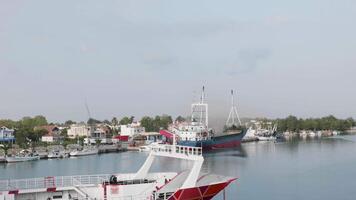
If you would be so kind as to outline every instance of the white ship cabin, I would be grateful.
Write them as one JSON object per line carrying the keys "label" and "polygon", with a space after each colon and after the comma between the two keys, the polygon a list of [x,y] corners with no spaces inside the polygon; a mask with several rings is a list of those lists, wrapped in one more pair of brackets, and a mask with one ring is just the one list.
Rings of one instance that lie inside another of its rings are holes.
{"label": "white ship cabin", "polygon": [[172,128],[172,132],[180,137],[181,140],[190,141],[196,141],[209,137],[209,135],[207,127],[205,125],[195,122],[190,123],[192,124],[187,125],[183,125],[176,127]]}

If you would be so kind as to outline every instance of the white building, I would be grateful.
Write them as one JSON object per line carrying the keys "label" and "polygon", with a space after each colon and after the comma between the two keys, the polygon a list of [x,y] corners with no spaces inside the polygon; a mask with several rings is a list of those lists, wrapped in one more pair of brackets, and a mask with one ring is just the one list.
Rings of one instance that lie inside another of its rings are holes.
{"label": "white building", "polygon": [[0,142],[13,142],[15,141],[14,130],[12,129],[8,129],[7,127],[3,126],[4,127],[0,127]]}
{"label": "white building", "polygon": [[77,137],[89,137],[90,135],[90,127],[89,127],[85,124],[74,124],[72,125],[71,125],[67,132],[68,137],[73,139]]}
{"label": "white building", "polygon": [[145,132],[145,128],[140,126],[140,123],[134,123],[126,125],[121,125],[121,134],[119,135],[124,136],[126,136],[133,137],[133,136],[141,134]]}

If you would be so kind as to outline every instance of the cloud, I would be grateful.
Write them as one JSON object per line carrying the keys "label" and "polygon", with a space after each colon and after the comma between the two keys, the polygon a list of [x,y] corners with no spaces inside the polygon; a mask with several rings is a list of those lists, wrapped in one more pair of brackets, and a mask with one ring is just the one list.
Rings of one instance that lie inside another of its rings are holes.
{"label": "cloud", "polygon": [[274,16],[269,16],[265,18],[265,21],[267,24],[274,25],[286,24],[286,23],[290,22],[290,21],[289,17],[281,15],[272,15]]}
{"label": "cloud", "polygon": [[167,69],[177,65],[178,60],[175,58],[171,56],[164,55],[160,53],[148,53],[143,56],[143,62],[147,67],[148,65],[149,69],[160,70]]}
{"label": "cloud", "polygon": [[234,75],[238,73],[246,73],[251,72],[262,66],[261,63],[262,61],[266,60],[270,57],[271,53],[271,51],[267,49],[243,49],[238,52],[236,59],[235,59],[231,62],[225,65],[226,66],[224,69],[225,73],[229,75]]}

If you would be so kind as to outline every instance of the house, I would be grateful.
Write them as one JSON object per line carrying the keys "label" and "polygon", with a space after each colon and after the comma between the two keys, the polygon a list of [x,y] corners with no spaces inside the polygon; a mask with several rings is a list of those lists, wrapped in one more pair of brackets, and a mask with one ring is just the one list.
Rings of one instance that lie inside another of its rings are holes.
{"label": "house", "polygon": [[84,143],[87,144],[89,139],[90,143],[92,144],[96,144],[97,139],[98,141],[99,139],[100,143],[105,144],[112,143],[111,132],[110,128],[107,126],[103,124],[100,124],[96,126],[93,132],[91,132],[90,137],[90,138],[86,138],[84,139]]}
{"label": "house", "polygon": [[47,125],[43,126],[39,126],[35,127],[35,130],[46,130],[47,132],[47,134],[42,136],[41,141],[44,142],[52,143],[55,142],[60,142],[64,139],[63,138],[60,134],[61,134],[61,131],[57,126],[53,125]]}
{"label": "house", "polygon": [[13,142],[15,141],[14,130],[12,129],[6,128],[8,127],[2,126],[4,127],[0,127],[0,143],[5,142]]}
{"label": "house", "polygon": [[145,132],[145,128],[143,127],[141,127],[140,123],[133,123],[131,124],[125,125],[121,125],[121,134],[119,135],[124,136],[126,136],[133,137],[137,135],[139,135]]}
{"label": "house", "polygon": [[67,134],[69,138],[73,139],[77,137],[89,137],[90,135],[90,127],[83,123],[78,123],[80,124],[72,124],[69,129],[68,128]]}

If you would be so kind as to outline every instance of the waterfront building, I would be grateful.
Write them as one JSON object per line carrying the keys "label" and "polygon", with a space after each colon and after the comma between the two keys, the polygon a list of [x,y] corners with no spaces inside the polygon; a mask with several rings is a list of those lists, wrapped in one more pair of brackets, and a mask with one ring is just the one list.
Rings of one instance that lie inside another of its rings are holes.
{"label": "waterfront building", "polygon": [[89,137],[90,135],[90,127],[83,123],[78,123],[80,124],[72,124],[69,129],[68,128],[67,134],[69,138],[73,139],[77,137]]}
{"label": "waterfront building", "polygon": [[121,125],[121,134],[119,135],[124,136],[126,136],[133,137],[137,135],[139,135],[145,132],[145,128],[141,126],[139,122],[135,122],[137,123],[134,123],[126,125]]}
{"label": "waterfront building", "polygon": [[8,127],[2,126],[4,127],[0,127],[0,143],[7,142],[13,142],[15,141],[14,130],[12,129],[6,128]]}
{"label": "waterfront building", "polygon": [[47,134],[42,136],[41,139],[42,142],[49,142],[47,143],[59,142],[63,140],[63,137],[61,135],[61,131],[58,126],[52,125],[46,125],[44,126],[38,126],[33,129],[38,130],[46,130],[47,132]]}
{"label": "waterfront building", "polygon": [[89,140],[91,144],[96,144],[97,140],[101,141],[100,142],[100,143],[105,144],[112,143],[111,134],[110,128],[107,126],[103,124],[99,124],[101,125],[97,125],[97,127],[95,127],[94,132],[93,130],[90,134],[90,138],[85,138],[84,141],[85,145],[86,143],[87,145]]}

